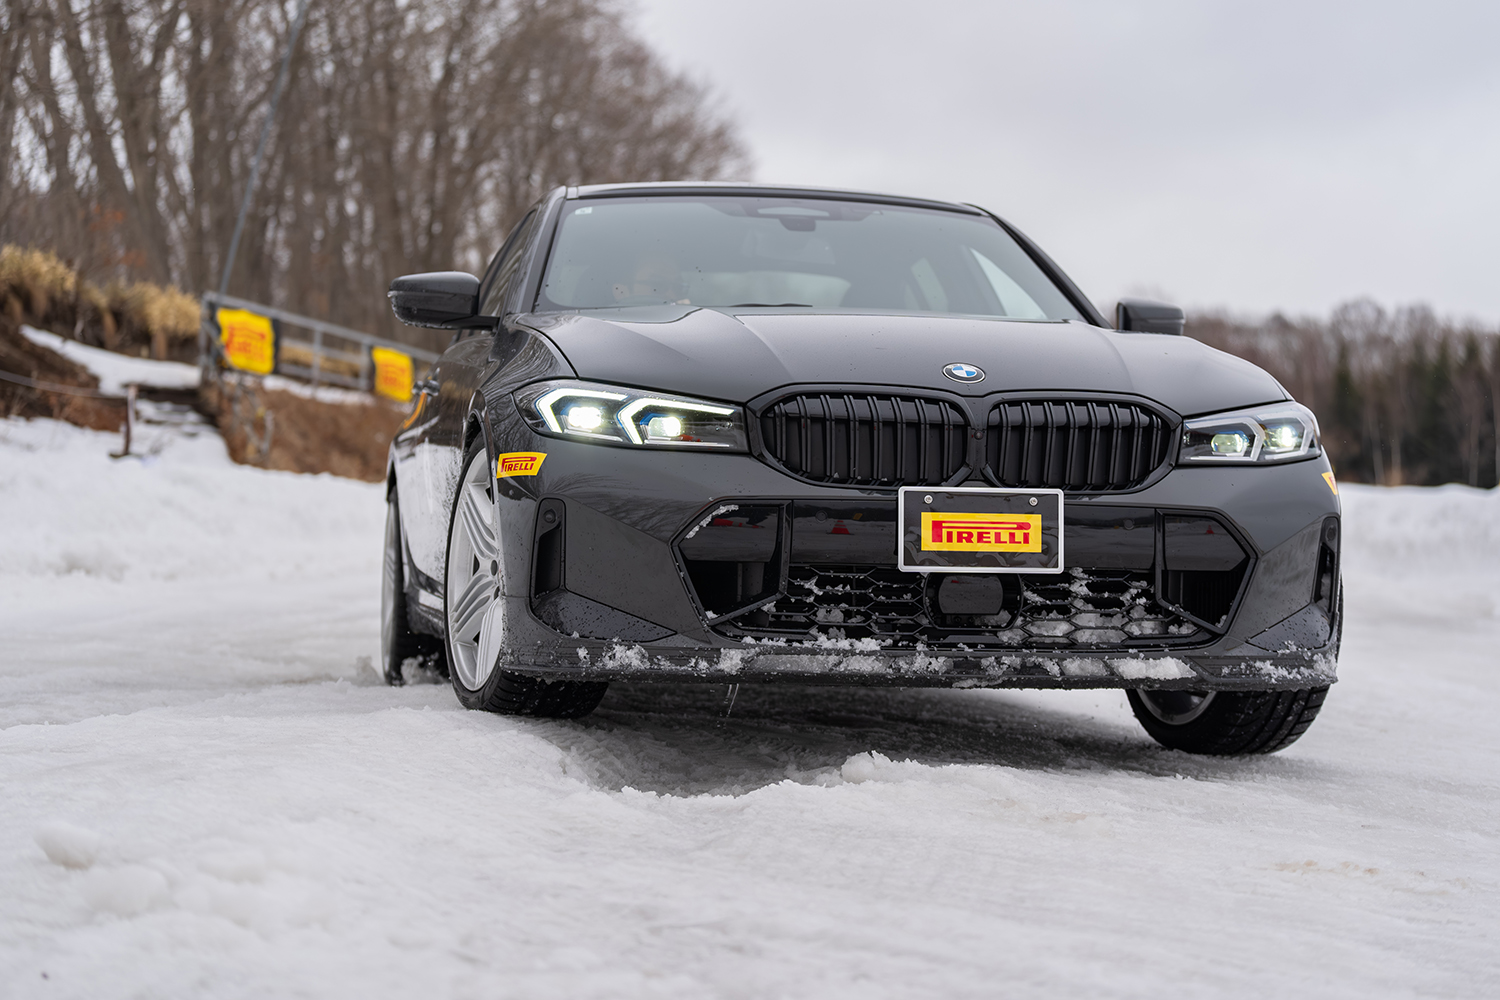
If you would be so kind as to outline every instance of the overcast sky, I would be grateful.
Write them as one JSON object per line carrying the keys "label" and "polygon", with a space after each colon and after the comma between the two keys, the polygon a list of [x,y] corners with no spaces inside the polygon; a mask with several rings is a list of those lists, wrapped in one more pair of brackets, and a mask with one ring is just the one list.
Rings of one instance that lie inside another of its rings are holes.
{"label": "overcast sky", "polygon": [[1367,294],[1387,306],[1425,301],[1443,314],[1500,323],[1500,2],[1257,3],[826,0],[637,0],[636,28],[674,66],[710,84],[736,118],[754,159],[754,180],[863,188],[973,202],[994,210],[1032,236],[1102,305],[1123,294],[1153,293],[1188,306],[1321,314],[1340,301]]}

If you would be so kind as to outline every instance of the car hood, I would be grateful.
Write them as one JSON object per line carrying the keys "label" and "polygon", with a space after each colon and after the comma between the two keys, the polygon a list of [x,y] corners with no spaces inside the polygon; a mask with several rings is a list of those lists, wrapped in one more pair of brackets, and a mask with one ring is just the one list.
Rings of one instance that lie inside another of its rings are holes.
{"label": "car hood", "polygon": [[[779,387],[802,383],[906,386],[977,396],[1003,391],[1073,391],[1127,393],[1154,399],[1185,416],[1287,399],[1284,389],[1264,370],[1186,337],[1118,332],[1075,322],[1032,322],[964,316],[726,312],[703,308],[659,307],[530,316],[527,323],[551,339],[581,378],[742,403]],[[962,384],[943,376],[943,367],[956,362],[978,365],[987,375],[980,383]]]}

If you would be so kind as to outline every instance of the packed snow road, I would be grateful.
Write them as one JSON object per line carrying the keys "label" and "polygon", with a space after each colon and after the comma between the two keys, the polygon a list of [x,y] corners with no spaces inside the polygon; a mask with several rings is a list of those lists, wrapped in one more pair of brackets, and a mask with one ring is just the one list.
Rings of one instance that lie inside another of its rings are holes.
{"label": "packed snow road", "polygon": [[0,997],[458,996],[463,997],[1493,996],[1500,992],[1500,496],[1466,489],[1346,489],[1348,618],[1341,682],[1307,736],[1274,758],[1207,760],[1159,750],[1139,729],[1118,692],[1039,693],[746,687],[723,722],[723,686],[614,687],[597,714],[574,724],[465,713],[445,686],[375,684],[382,497],[374,485],[232,467],[214,436],[164,439],[150,460],[108,460],[119,439],[49,422],[0,421]]}

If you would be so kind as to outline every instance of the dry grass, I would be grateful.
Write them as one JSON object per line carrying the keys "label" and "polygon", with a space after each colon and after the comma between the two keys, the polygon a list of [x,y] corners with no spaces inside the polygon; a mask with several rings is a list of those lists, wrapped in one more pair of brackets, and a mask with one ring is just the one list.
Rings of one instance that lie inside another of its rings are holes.
{"label": "dry grass", "polygon": [[196,351],[196,339],[200,323],[200,307],[196,299],[174,288],[164,288],[148,283],[138,282],[128,285],[112,283],[105,292],[109,307],[117,318],[121,332],[128,336],[133,332],[150,343],[153,357],[164,359],[181,353],[184,346],[190,354]]}
{"label": "dry grass", "polygon": [[191,361],[196,354],[195,341],[199,324],[198,300],[174,288],[165,288],[145,282],[111,284],[102,289],[86,281],[80,281],[72,267],[50,252],[7,245],[0,247],[0,311],[14,324],[26,323],[108,349],[151,356],[163,360]]}

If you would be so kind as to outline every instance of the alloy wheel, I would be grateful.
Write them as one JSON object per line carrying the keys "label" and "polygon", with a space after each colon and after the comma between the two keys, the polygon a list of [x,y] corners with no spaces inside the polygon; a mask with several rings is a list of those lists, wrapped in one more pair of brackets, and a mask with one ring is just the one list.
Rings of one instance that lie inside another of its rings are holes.
{"label": "alloy wheel", "polygon": [[451,658],[456,677],[468,690],[478,691],[494,670],[503,629],[498,514],[486,452],[482,450],[470,460],[461,482],[450,533],[447,562],[445,608]]}
{"label": "alloy wheel", "polygon": [[1147,710],[1154,718],[1167,725],[1184,725],[1200,717],[1214,701],[1215,692],[1171,690],[1138,691],[1141,700]]}

